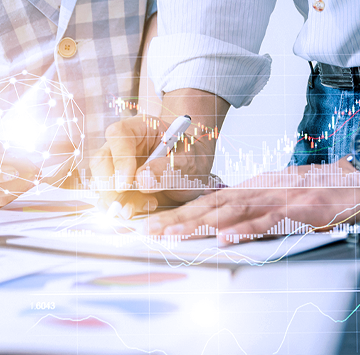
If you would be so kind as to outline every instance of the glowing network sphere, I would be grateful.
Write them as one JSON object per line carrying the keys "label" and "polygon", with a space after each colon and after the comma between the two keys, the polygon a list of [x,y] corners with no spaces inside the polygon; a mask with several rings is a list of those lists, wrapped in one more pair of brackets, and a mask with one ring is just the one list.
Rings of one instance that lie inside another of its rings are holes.
{"label": "glowing network sphere", "polygon": [[[4,174],[2,167],[13,166],[14,159],[19,165],[22,159],[30,161],[39,169],[37,178],[31,180],[36,187],[42,180],[51,176],[56,176],[56,182],[63,180],[72,173],[83,158],[84,140],[84,115],[76,103],[73,96],[62,83],[47,79],[46,76],[39,76],[31,74],[25,70],[18,74],[0,81],[0,173]],[[16,193],[16,191],[10,191],[0,186],[0,191],[10,193]],[[7,178],[13,178],[8,173]]]}

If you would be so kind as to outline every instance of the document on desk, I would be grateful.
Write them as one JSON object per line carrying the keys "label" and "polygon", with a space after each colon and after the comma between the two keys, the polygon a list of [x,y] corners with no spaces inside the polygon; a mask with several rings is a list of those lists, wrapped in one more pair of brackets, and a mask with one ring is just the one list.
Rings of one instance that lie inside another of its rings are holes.
{"label": "document on desk", "polygon": [[[140,352],[133,349],[149,349],[149,339],[146,335],[151,324],[151,349],[164,349],[165,353],[189,354],[189,348],[195,354],[200,354],[208,336],[205,330],[201,336],[195,331],[177,331],[177,329],[196,329],[203,324],[208,328],[209,320],[208,313],[216,315],[220,293],[228,289],[231,281],[231,272],[227,269],[190,268],[172,269],[165,265],[119,260],[104,260],[76,257],[73,261],[39,273],[16,279],[11,282],[0,285],[2,300],[0,307],[1,316],[4,321],[0,322],[0,354],[54,354],[54,344],[56,344],[56,354],[99,354],[103,355],[126,354],[148,354],[146,350]],[[211,322],[217,318],[210,316]]]}
{"label": "document on desk", "polygon": [[[142,234],[141,227],[144,220],[138,220],[130,221],[119,227],[102,227],[96,224],[92,224],[93,220],[89,220],[77,225],[75,221],[65,216],[56,220],[47,221],[46,226],[42,226],[26,229],[19,233],[22,237],[8,239],[6,244],[35,248],[46,251],[64,251],[68,252],[96,254],[103,257],[110,256],[127,257],[125,258],[164,260],[173,266],[183,266],[197,265],[206,263],[241,264],[261,265],[281,260],[285,257],[314,249],[328,244],[346,239],[347,233],[321,233],[281,237],[277,239],[267,240],[265,236],[263,240],[224,246],[219,244],[216,238],[193,239],[184,240],[173,237],[153,237]],[[58,224],[50,226],[54,221],[61,222],[61,230]],[[72,225],[66,226],[72,220]]]}
{"label": "document on desk", "polygon": [[0,226],[7,222],[24,222],[32,219],[37,220],[69,215],[75,214],[88,213],[92,211],[97,210],[95,206],[89,202],[80,200],[70,200],[66,201],[56,200],[51,201],[43,200],[16,200],[0,209]]}
{"label": "document on desk", "polygon": [[216,238],[193,239],[176,236],[148,236],[144,234],[145,216],[128,221],[117,219],[110,220],[95,207],[96,201],[92,204],[86,201],[78,200],[65,201],[59,200],[17,201],[10,204],[0,211],[0,237],[13,236],[5,241],[9,245],[13,245],[45,251],[52,251],[95,254],[102,256],[114,256],[138,259],[151,259],[164,260],[174,266],[186,266],[210,263],[238,264],[245,263],[256,265],[278,261],[286,257],[346,239],[347,233],[317,233],[301,235],[292,235],[269,240],[265,237],[261,240],[224,246],[219,244]]}
{"label": "document on desk", "polygon": [[234,244],[226,247],[218,245],[216,238],[211,238],[183,241],[179,243],[156,242],[146,236],[134,237],[129,233],[122,235],[101,236],[93,238],[86,238],[86,234],[67,238],[49,236],[48,238],[31,237],[6,240],[7,244],[35,248],[46,251],[63,251],[77,253],[87,253],[104,257],[113,256],[150,260],[164,260],[174,267],[214,263],[225,264],[247,264],[260,266],[264,264],[279,261],[289,256],[304,252],[335,242],[344,240],[348,237],[346,233],[327,234],[321,233],[291,236],[268,241],[264,240],[247,243]]}

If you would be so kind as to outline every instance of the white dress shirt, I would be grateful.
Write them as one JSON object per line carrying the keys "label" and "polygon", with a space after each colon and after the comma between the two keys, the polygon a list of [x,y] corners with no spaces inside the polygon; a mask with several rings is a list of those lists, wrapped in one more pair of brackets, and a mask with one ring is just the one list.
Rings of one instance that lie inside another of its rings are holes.
{"label": "white dress shirt", "polygon": [[[174,1],[158,0],[158,36],[152,40],[149,51],[149,72],[154,83],[157,94],[161,97],[162,93],[184,88],[195,88],[214,93],[236,107],[248,105],[256,94],[260,92],[269,79],[271,66],[271,56],[258,54],[276,0],[178,0]],[[360,66],[360,0],[319,0],[325,8],[321,11],[313,7],[313,0],[294,0],[296,7],[303,16],[305,21],[294,45],[294,53],[307,60],[312,60],[344,67]]]}

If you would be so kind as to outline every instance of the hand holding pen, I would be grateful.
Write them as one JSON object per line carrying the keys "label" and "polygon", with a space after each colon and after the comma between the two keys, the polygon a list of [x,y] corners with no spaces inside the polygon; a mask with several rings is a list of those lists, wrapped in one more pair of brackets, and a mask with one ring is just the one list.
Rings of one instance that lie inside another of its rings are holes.
{"label": "hand holding pen", "polygon": [[[156,159],[166,157],[168,153],[172,150],[179,137],[187,130],[191,123],[191,118],[187,115],[183,115],[185,116],[180,116],[172,123],[163,136],[159,144],[146,161],[144,165],[145,165]],[[106,214],[110,217],[114,217],[120,213],[125,206],[135,195],[135,191],[129,191],[119,195],[111,205]]]}
{"label": "hand holding pen", "polygon": [[[149,165],[151,172],[151,176],[158,180],[170,162],[170,158],[165,156],[146,162],[151,153],[158,147],[162,139],[162,134],[165,133],[165,137],[170,136],[165,132],[171,127],[169,123],[159,120],[159,126],[154,127],[146,124],[143,119],[143,115],[139,115],[132,118],[113,123],[106,131],[106,143],[92,158],[90,165],[93,177],[106,182],[117,170],[120,189],[116,191],[112,190],[100,191],[99,207],[106,212],[116,198],[130,190],[125,190],[124,185],[132,185],[134,181],[143,186],[143,173]],[[145,189],[136,191],[129,201],[121,210],[120,215],[126,219],[131,218],[136,213],[146,213],[154,210],[158,207],[176,207],[201,195],[201,190],[181,190],[167,189],[163,190]],[[212,166],[213,152],[213,147],[210,147],[210,142],[214,147],[214,143],[206,138],[205,143],[201,140],[192,145],[190,151],[185,152],[184,143],[180,140],[177,144],[177,148],[174,152],[174,170],[181,170],[183,175],[187,174],[189,179],[200,178],[206,183]],[[198,126],[192,123],[185,133],[189,136],[194,134],[194,127]],[[151,117],[146,116],[149,122]]]}

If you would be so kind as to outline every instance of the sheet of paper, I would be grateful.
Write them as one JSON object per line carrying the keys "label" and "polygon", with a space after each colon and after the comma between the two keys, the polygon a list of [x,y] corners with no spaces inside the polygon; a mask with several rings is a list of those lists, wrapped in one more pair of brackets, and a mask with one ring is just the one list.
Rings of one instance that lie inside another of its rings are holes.
{"label": "sheet of paper", "polygon": [[95,203],[91,204],[81,200],[73,200],[69,201],[60,199],[47,201],[16,201],[0,212],[0,236],[18,236],[24,238],[10,239],[6,242],[10,245],[78,253],[80,252],[93,254],[132,257],[142,259],[150,258],[164,261],[176,266],[209,263],[217,263],[234,264],[245,263],[259,265],[309,250],[334,242],[346,239],[347,233],[321,233],[291,236],[272,240],[263,239],[255,242],[234,244],[225,247],[219,244],[216,238],[185,240],[177,236],[161,237],[150,237],[145,235],[143,230],[144,220],[140,218],[127,221],[119,219],[109,219],[94,207]]}
{"label": "sheet of paper", "polygon": [[218,243],[217,239],[213,238],[190,240],[183,241],[173,248],[169,248],[165,243],[162,244],[150,245],[143,252],[155,258],[168,260],[174,263],[180,263],[184,265],[196,265],[204,263],[248,264],[260,266],[264,264],[279,261],[285,257],[308,251],[328,244],[346,239],[347,233],[336,233],[331,234],[325,233],[315,233],[317,234],[297,235],[292,235],[270,240],[263,239],[250,242],[236,244],[232,244],[226,247]]}
{"label": "sheet of paper", "polygon": [[179,243],[171,242],[157,242],[144,236],[140,236],[129,233],[122,235],[92,236],[85,233],[62,238],[39,238],[33,237],[29,238],[11,239],[6,242],[11,245],[16,245],[25,247],[29,246],[44,249],[96,254],[129,257],[140,259],[154,259],[164,261],[175,267],[213,263],[230,264],[241,264],[260,265],[282,259],[289,256],[303,252],[338,241],[346,239],[347,233],[331,234],[325,234],[321,233],[286,237],[268,241],[264,240],[232,245],[226,247],[218,245],[217,239],[211,238],[183,241]]}
{"label": "sheet of paper", "polygon": [[[150,263],[137,263],[130,261],[99,260],[90,258],[73,258],[74,262],[34,275],[16,280],[0,291],[0,309],[2,316],[7,321],[0,324],[0,353],[34,353],[53,354],[55,341],[57,354],[137,354],[146,353],[134,349],[162,349],[169,354],[176,349],[182,354],[188,354],[198,336],[199,322],[209,322],[201,318],[217,307],[219,292],[226,291],[231,280],[230,270],[217,270],[202,268],[171,269],[166,265],[154,265]],[[208,337],[206,331],[202,331],[204,339],[197,346],[201,348]],[[197,347],[193,354],[201,353]],[[152,334],[150,342],[148,333]]]}
{"label": "sheet of paper", "polygon": [[[62,189],[58,189],[42,193],[39,195],[33,194],[25,196],[21,196],[17,199],[4,207],[0,208],[0,235],[5,235],[9,230],[5,230],[7,223],[16,222],[25,224],[31,220],[39,221],[39,223],[46,219],[51,218],[77,214],[86,214],[98,211],[96,206],[97,200],[95,199],[83,198],[76,198],[76,194],[75,192]],[[19,225],[16,231],[20,231],[23,227]],[[14,224],[10,227],[13,228]]]}

